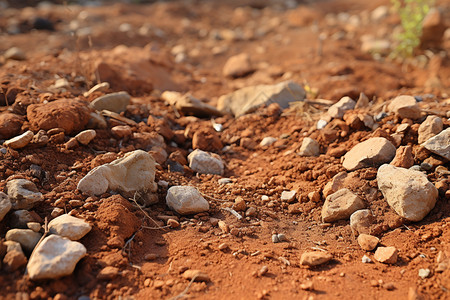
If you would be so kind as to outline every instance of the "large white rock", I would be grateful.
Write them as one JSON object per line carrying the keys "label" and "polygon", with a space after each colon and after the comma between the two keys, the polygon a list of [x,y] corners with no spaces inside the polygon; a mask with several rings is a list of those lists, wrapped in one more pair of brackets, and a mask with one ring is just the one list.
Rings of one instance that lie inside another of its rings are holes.
{"label": "large white rock", "polygon": [[81,243],[56,235],[51,235],[43,240],[35,250],[33,255],[28,262],[27,270],[31,280],[49,279],[53,279],[68,275],[70,275],[74,270],[76,265],[81,258],[85,256],[86,252],[86,248]]}
{"label": "large white rock", "polygon": [[298,153],[301,156],[318,156],[320,153],[320,146],[318,142],[311,138],[307,137],[305,137],[302,142],[302,144]]}
{"label": "large white rock", "polygon": [[365,206],[363,200],[349,190],[345,188],[334,193],[327,197],[325,202],[322,208],[322,222],[333,222],[338,220],[347,219],[356,211],[364,208]]}
{"label": "large white rock", "polygon": [[5,237],[7,241],[14,241],[19,243],[22,247],[22,249],[28,252],[31,252],[34,248],[43,234],[36,232],[30,229],[11,229],[7,232]]}
{"label": "large white rock", "polygon": [[449,127],[433,137],[429,139],[424,143],[421,145],[423,146],[430,151],[443,157],[449,160],[450,160],[450,127]]}
{"label": "large white rock", "polygon": [[291,81],[287,81],[272,85],[262,85],[246,87],[229,94],[221,96],[218,100],[217,108],[222,111],[232,114],[236,117],[255,111],[261,105],[273,103],[278,103],[282,109],[287,108],[290,102],[303,101],[306,96],[305,90],[299,85]]}
{"label": "large white rock", "polygon": [[381,137],[375,137],[367,140],[356,145],[348,152],[344,156],[343,167],[350,171],[366,167],[373,167],[381,165],[381,164],[390,162],[394,158],[396,151],[395,146],[389,141],[385,138]]}
{"label": "large white rock", "polygon": [[350,97],[344,96],[346,97],[341,98],[338,102],[332,105],[328,110],[328,115],[332,118],[341,118],[343,117],[345,112],[349,110],[351,110],[355,108],[356,102],[352,99]]}
{"label": "large white rock", "polygon": [[108,190],[118,191],[126,197],[134,197],[135,193],[143,203],[147,205],[157,202],[157,196],[154,194],[158,188],[155,182],[155,160],[150,154],[142,150],[137,150],[132,152],[127,153],[123,158],[117,159],[110,163],[99,166],[93,169],[84,177],[79,182],[77,188],[83,192],[92,195],[100,195],[104,193]]}
{"label": "large white rock", "polygon": [[9,198],[5,193],[1,192],[0,193],[0,221],[2,221],[5,216],[10,210],[12,206],[11,202]]}
{"label": "large white rock", "polygon": [[387,107],[388,111],[395,113],[401,117],[401,118],[418,119],[421,117],[421,110],[413,96],[405,95],[401,95],[392,100],[392,101]]}
{"label": "large white rock", "polygon": [[35,204],[35,203],[43,200],[43,196],[38,190],[35,184],[29,180],[23,179],[13,179],[8,182],[6,186],[7,189],[7,193],[10,198],[12,205],[13,210],[25,209],[31,209]]}
{"label": "large white rock", "polygon": [[166,198],[166,202],[169,207],[174,210],[178,213],[183,215],[204,212],[209,210],[209,204],[203,197],[195,187],[187,186],[174,186],[168,189]]}
{"label": "large white rock", "polygon": [[189,167],[193,170],[199,173],[206,174],[213,174],[222,175],[224,172],[224,165],[222,159],[218,155],[203,151],[199,149],[196,149],[188,155]]}
{"label": "large white rock", "polygon": [[437,116],[431,115],[433,116],[428,116],[424,122],[419,126],[418,133],[418,140],[419,144],[421,144],[425,142],[429,139],[440,133],[443,129],[443,122],[441,118]]}
{"label": "large white rock", "polygon": [[396,167],[391,165],[385,164],[379,168],[377,175],[378,186],[391,208],[399,215],[411,221],[420,221],[434,208],[438,195],[438,191],[432,183],[428,181],[427,176],[421,172],[413,170]]}
{"label": "large white rock", "polygon": [[56,234],[60,235],[60,236],[69,238],[71,240],[79,240],[84,236],[91,230],[91,226],[85,221],[79,218],[74,217],[67,214],[62,215],[57,217],[49,222],[48,227],[50,232]]}

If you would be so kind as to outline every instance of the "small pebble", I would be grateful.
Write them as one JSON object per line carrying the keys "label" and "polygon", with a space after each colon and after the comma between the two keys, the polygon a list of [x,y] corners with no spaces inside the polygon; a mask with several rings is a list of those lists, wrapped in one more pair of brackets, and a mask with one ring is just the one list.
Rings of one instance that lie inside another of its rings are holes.
{"label": "small pebble", "polygon": [[223,251],[229,248],[228,244],[227,243],[223,243],[219,245],[218,248],[219,250]]}
{"label": "small pebble", "polygon": [[364,255],[362,258],[362,263],[371,263],[372,261],[368,256]]}
{"label": "small pebble", "polygon": [[286,236],[284,236],[286,235],[281,233],[277,235],[279,243],[280,242],[288,242],[288,240]]}
{"label": "small pebble", "polygon": [[258,272],[258,277],[264,276],[268,271],[268,267],[265,265],[263,266],[262,266],[260,270]]}
{"label": "small pebble", "polygon": [[279,243],[280,242],[279,238],[277,234],[273,234],[272,237],[272,242],[275,243]]}
{"label": "small pebble", "polygon": [[394,284],[390,282],[391,283],[387,283],[383,285],[383,288],[389,291],[395,290],[395,286]]}
{"label": "small pebble", "polygon": [[167,221],[167,225],[171,227],[172,228],[177,228],[181,225],[180,224],[177,220],[173,219],[168,219]]}
{"label": "small pebble", "polygon": [[429,269],[419,269],[418,274],[418,276],[422,278],[423,279],[424,279],[430,276],[431,272]]}
{"label": "small pebble", "polygon": [[232,183],[232,180],[229,178],[222,178],[218,180],[218,183],[221,184],[227,184]]}
{"label": "small pebble", "polygon": [[149,261],[156,260],[158,257],[158,255],[154,253],[149,253],[145,255],[144,258],[145,260]]}

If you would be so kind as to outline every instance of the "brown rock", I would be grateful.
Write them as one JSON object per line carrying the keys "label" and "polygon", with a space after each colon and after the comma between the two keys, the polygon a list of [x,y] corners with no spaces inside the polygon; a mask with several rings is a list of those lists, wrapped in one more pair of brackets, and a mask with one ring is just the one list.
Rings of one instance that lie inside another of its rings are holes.
{"label": "brown rock", "polygon": [[24,121],[23,117],[20,116],[12,113],[5,112],[1,114],[0,115],[0,139],[8,139],[13,137],[19,134],[23,123]]}
{"label": "brown rock", "polygon": [[396,153],[394,158],[391,162],[390,164],[396,166],[396,167],[409,168],[414,165],[414,158],[412,152],[412,147],[408,145],[409,146],[401,146],[397,148]]}
{"label": "brown rock", "polygon": [[212,129],[202,128],[194,133],[192,141],[192,148],[195,149],[200,149],[205,151],[209,151],[213,152],[221,150],[223,147],[222,141],[220,139],[217,133]]}
{"label": "brown rock", "polygon": [[358,243],[362,249],[368,251],[372,251],[378,245],[379,241],[379,240],[377,237],[362,233],[364,234],[360,234],[357,239]]}
{"label": "brown rock", "polygon": [[375,253],[374,258],[379,262],[387,264],[394,264],[397,262],[398,256],[398,252],[396,248],[394,247],[378,247]]}
{"label": "brown rock", "polygon": [[205,273],[199,270],[188,270],[183,273],[183,277],[189,280],[200,281],[209,282],[210,280],[209,276]]}
{"label": "brown rock", "polygon": [[421,144],[425,142],[429,139],[438,134],[443,130],[443,122],[441,118],[437,116],[428,116],[425,121],[420,124],[418,131],[418,140],[419,144]]}
{"label": "brown rock", "polygon": [[237,197],[233,206],[233,208],[237,211],[245,211],[247,208],[246,204],[243,198],[241,197]]}
{"label": "brown rock", "polygon": [[322,222],[332,222],[343,219],[348,219],[352,213],[365,207],[364,202],[358,196],[354,194],[348,189],[344,188],[334,193],[327,197],[322,209]]}
{"label": "brown rock", "polygon": [[250,57],[249,55],[245,53],[241,53],[241,54],[236,55],[229,58],[225,64],[223,68],[223,75],[229,77],[241,77],[246,75],[254,71],[254,69],[251,64]]}
{"label": "brown rock", "polygon": [[3,262],[5,266],[5,269],[11,272],[16,270],[26,265],[27,261],[27,259],[23,252],[15,251],[17,250],[12,250],[7,253],[3,259]]}
{"label": "brown rock", "polygon": [[27,117],[30,122],[31,128],[33,130],[38,130],[40,129],[49,130],[53,128],[60,128],[64,129],[65,133],[70,135],[82,131],[88,123],[90,116],[90,111],[87,106],[86,102],[78,100],[62,99],[54,101],[48,103],[34,104],[29,105],[27,109]]}
{"label": "brown rock", "polygon": [[119,272],[119,269],[115,267],[111,266],[107,266],[101,270],[97,276],[97,279],[102,280],[110,280],[117,276]]}
{"label": "brown rock", "polygon": [[129,137],[132,135],[132,130],[130,126],[126,125],[119,125],[111,128],[111,131],[114,136],[120,139],[124,138]]}
{"label": "brown rock", "polygon": [[406,118],[414,120],[421,118],[421,110],[413,96],[401,95],[392,100],[392,101],[387,107],[388,110],[398,115],[402,119]]}
{"label": "brown rock", "polygon": [[333,257],[332,255],[326,252],[318,251],[309,251],[311,252],[306,252],[302,254],[300,261],[301,266],[302,265],[310,266],[315,266],[320,265],[326,263],[332,259]]}

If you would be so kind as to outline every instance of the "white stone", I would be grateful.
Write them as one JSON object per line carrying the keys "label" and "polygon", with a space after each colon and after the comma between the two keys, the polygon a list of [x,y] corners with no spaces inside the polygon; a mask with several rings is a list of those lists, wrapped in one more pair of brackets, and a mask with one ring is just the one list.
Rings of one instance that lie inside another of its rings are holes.
{"label": "white stone", "polygon": [[364,255],[361,260],[363,264],[364,263],[371,263],[372,261],[368,256]]}
{"label": "white stone", "polygon": [[43,240],[43,241],[35,250],[34,254],[30,259],[27,266],[27,270],[31,280],[54,279],[68,275],[70,275],[74,270],[76,265],[81,258],[85,256],[86,252],[86,248],[81,243],[64,238],[57,235],[51,235]]}
{"label": "white stone", "polygon": [[260,146],[263,147],[269,146],[273,144],[273,143],[277,141],[277,138],[271,137],[264,137],[262,141],[260,142]]}
{"label": "white stone", "polygon": [[428,181],[427,176],[421,172],[413,170],[396,167],[391,165],[385,164],[380,167],[377,174],[378,187],[383,194],[387,202],[394,211],[399,215],[411,221],[420,221],[434,208],[438,195],[438,191],[432,183]]}
{"label": "white stone", "polygon": [[4,194],[6,193],[0,192],[0,221],[4,220],[3,219],[10,210],[12,207],[11,201],[8,196],[8,195]]}
{"label": "white stone", "polygon": [[25,209],[25,210],[30,209],[35,205],[35,203],[43,200],[43,196],[38,190],[35,184],[29,180],[23,179],[15,179],[8,181],[7,186],[7,193],[10,199],[14,210]]}
{"label": "white stone", "polygon": [[28,145],[31,141],[34,136],[33,132],[29,130],[22,134],[6,141],[4,143],[5,146],[14,149],[19,149],[24,147]]}
{"label": "white stone", "polygon": [[429,139],[424,143],[421,145],[423,146],[430,151],[443,157],[447,159],[448,160],[450,160],[450,127],[449,127],[433,137]]}
{"label": "white stone", "polygon": [[343,167],[350,171],[366,167],[373,167],[381,165],[381,164],[390,162],[394,157],[396,153],[396,149],[394,145],[389,141],[385,138],[381,137],[374,137],[360,143],[355,146],[348,152],[344,156]]}
{"label": "white stone", "polygon": [[189,167],[196,172],[204,174],[213,174],[222,175],[224,172],[224,165],[222,159],[218,155],[200,150],[201,149],[196,149],[188,155]]}
{"label": "white stone", "polygon": [[96,136],[96,131],[92,129],[88,129],[90,130],[85,130],[77,134],[75,137],[78,142],[84,145],[86,145],[90,143]]}
{"label": "white stone", "polygon": [[195,187],[187,186],[173,186],[167,191],[166,202],[169,207],[174,210],[178,213],[183,215],[204,212],[209,210],[209,203],[206,201]]}
{"label": "white stone", "polygon": [[349,110],[351,110],[355,108],[356,102],[349,97],[345,96],[346,97],[341,98],[338,102],[332,105],[328,110],[327,114],[332,118],[339,118],[339,119],[343,117],[345,112]]}
{"label": "white stone", "polygon": [[370,233],[370,226],[374,221],[374,217],[372,213],[369,209],[361,209],[363,210],[358,210],[353,213],[350,217],[350,225],[351,229],[354,234],[359,234],[363,233],[367,234]]}
{"label": "white stone", "polygon": [[322,222],[332,222],[343,219],[347,219],[356,211],[364,208],[365,206],[364,202],[356,195],[349,190],[345,188],[334,193],[327,197],[325,202],[322,208]]}
{"label": "white stone", "polygon": [[60,236],[69,238],[71,240],[79,240],[84,236],[91,230],[91,226],[85,221],[79,218],[74,217],[67,214],[63,214],[50,221],[48,225],[49,231],[52,233],[60,235]]}
{"label": "white stone", "polygon": [[318,156],[320,153],[320,147],[318,142],[311,138],[307,137],[305,137],[302,142],[302,144],[298,153],[301,156]]}
{"label": "white stone", "polygon": [[443,122],[441,118],[437,116],[428,116],[424,122],[419,126],[418,133],[418,140],[419,144],[421,144],[425,142],[429,139],[440,133],[443,129]]}
{"label": "white stone", "polygon": [[296,191],[294,190],[290,191],[283,191],[281,195],[281,201],[288,201],[288,202],[294,199],[295,195],[296,195]]}
{"label": "white stone", "polygon": [[430,276],[431,272],[429,269],[419,269],[418,274],[419,277],[423,279],[424,279]]}
{"label": "white stone", "polygon": [[398,114],[402,118],[408,118],[413,120],[421,118],[421,110],[413,96],[401,95],[392,100],[392,101],[387,107],[388,111]]}
{"label": "white stone", "polygon": [[95,168],[79,181],[77,188],[84,193],[92,195],[100,195],[104,193],[108,190],[118,191],[126,197],[133,197],[136,195],[147,205],[157,202],[157,196],[154,194],[157,189],[157,185],[155,181],[155,160],[150,154],[142,150],[138,150],[127,153],[123,158],[117,159],[110,163],[99,166]]}
{"label": "white stone", "polygon": [[28,252],[31,252],[34,248],[43,234],[32,231],[34,230],[28,229],[10,229],[6,234],[5,238],[9,241],[13,241],[17,242],[21,245],[22,249]]}
{"label": "white stone", "polygon": [[92,101],[91,104],[95,109],[99,111],[103,110],[107,110],[118,113],[125,111],[129,103],[130,103],[131,97],[127,92],[122,91],[122,92],[113,93],[101,96]]}

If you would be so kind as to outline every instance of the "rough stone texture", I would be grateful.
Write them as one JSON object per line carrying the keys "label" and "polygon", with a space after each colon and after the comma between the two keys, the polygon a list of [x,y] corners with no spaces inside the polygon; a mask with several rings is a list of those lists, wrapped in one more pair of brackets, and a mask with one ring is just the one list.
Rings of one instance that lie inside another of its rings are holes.
{"label": "rough stone texture", "polygon": [[22,251],[17,251],[13,250],[8,252],[3,259],[3,264],[5,265],[5,269],[10,272],[12,272],[26,265],[27,261],[26,257]]}
{"label": "rough stone texture", "polygon": [[219,156],[213,153],[209,153],[201,150],[200,149],[196,149],[188,155],[189,167],[193,170],[199,173],[206,174],[215,174],[222,175],[224,171],[224,166],[223,162]]}
{"label": "rough stone texture", "polygon": [[0,114],[0,139],[8,139],[13,137],[19,134],[23,123],[24,121],[23,117],[20,116],[12,113],[4,112]]}
{"label": "rough stone texture", "polygon": [[204,212],[209,210],[209,203],[206,201],[195,187],[187,186],[173,186],[167,191],[166,202],[169,207],[174,210],[178,213],[183,215]]}
{"label": "rough stone texture", "polygon": [[375,260],[382,263],[390,264],[394,264],[397,262],[398,256],[398,252],[396,248],[394,247],[378,247],[374,255]]}
{"label": "rough stone texture", "polygon": [[172,106],[174,106],[177,110],[182,112],[188,115],[194,115],[200,117],[221,116],[224,114],[216,108],[212,106],[202,102],[202,101],[189,94],[182,94],[178,92],[171,91],[167,91],[162,93],[161,98],[167,102]]}
{"label": "rough stone texture", "polygon": [[326,252],[318,251],[311,251],[307,252],[304,252],[301,256],[300,263],[301,265],[310,266],[310,267],[320,265],[326,263],[332,259],[333,257],[332,255]]}
{"label": "rough stone texture", "polygon": [[14,179],[7,182],[6,186],[8,195],[10,199],[12,204],[12,208],[15,210],[24,209],[31,209],[35,204],[35,203],[43,200],[43,196],[38,190],[35,184],[29,180],[23,179]]}
{"label": "rough stone texture", "polygon": [[364,208],[365,206],[364,202],[356,195],[349,190],[345,188],[334,193],[327,197],[325,202],[322,208],[322,222],[332,222],[343,219],[347,219],[356,211]]}
{"label": "rough stone texture", "polygon": [[229,58],[225,64],[223,68],[223,75],[229,77],[241,77],[246,75],[252,72],[254,69],[251,64],[250,57],[249,55],[245,53],[241,53],[241,54],[236,55]]}
{"label": "rough stone texture", "polygon": [[394,158],[396,151],[395,146],[389,141],[385,138],[381,137],[374,137],[360,143],[353,147],[350,151],[345,154],[343,164],[344,168],[350,171],[366,167],[373,167],[389,162]]}
{"label": "rough stone texture", "polygon": [[101,270],[97,276],[97,279],[102,280],[110,280],[116,277],[119,273],[119,268],[118,268],[111,266],[107,266]]}
{"label": "rough stone texture", "polygon": [[126,197],[134,197],[136,192],[145,205],[148,205],[157,202],[157,196],[154,194],[158,188],[155,182],[155,159],[149,154],[142,150],[137,150],[132,152],[127,153],[123,158],[117,159],[110,163],[99,166],[93,169],[84,177],[79,182],[77,188],[82,192],[93,195],[100,195],[109,190],[121,192]]}
{"label": "rough stone texture", "polygon": [[5,146],[8,147],[15,149],[19,149],[24,147],[28,145],[31,141],[32,140],[34,135],[32,131],[27,131],[22,134],[6,141],[4,143]]}
{"label": "rough stone texture", "polygon": [[302,142],[302,144],[298,153],[301,156],[318,156],[320,153],[320,146],[318,142],[311,138],[307,137],[305,137]]}
{"label": "rough stone texture", "polygon": [[11,201],[8,196],[8,195],[4,194],[6,193],[0,192],[0,221],[4,220],[3,219],[10,210],[12,207]]}
{"label": "rough stone texture", "polygon": [[75,137],[78,142],[84,145],[86,145],[90,143],[96,136],[96,131],[92,129],[88,129],[90,130],[85,130],[77,134]]}
{"label": "rough stone texture", "polygon": [[74,217],[67,214],[62,215],[57,217],[49,222],[48,227],[50,232],[56,234],[60,235],[60,236],[69,238],[71,240],[79,240],[84,236],[91,230],[91,226],[85,221],[79,218]]}
{"label": "rough stone texture", "polygon": [[362,209],[354,212],[350,217],[350,225],[351,229],[354,234],[363,234],[361,233],[369,234],[370,232],[370,226],[375,220],[375,219],[372,213],[369,209]]}
{"label": "rough stone texture", "polygon": [[119,125],[111,128],[111,131],[113,135],[120,139],[124,138],[129,137],[132,135],[132,130],[130,126],[126,125]]}
{"label": "rough stone texture", "polygon": [[60,99],[48,103],[34,104],[29,105],[27,109],[27,117],[31,125],[31,129],[36,131],[40,129],[47,130],[54,128],[63,128],[66,134],[70,135],[82,131],[88,123],[90,118],[90,111],[87,106],[86,102],[78,100]]}
{"label": "rough stone texture", "polygon": [[391,162],[390,164],[397,167],[408,168],[412,167],[414,164],[414,157],[412,152],[412,148],[409,144],[408,146],[401,146],[397,148],[396,153],[394,158]]}
{"label": "rough stone texture", "polygon": [[123,92],[112,93],[99,97],[92,101],[91,104],[95,109],[99,111],[103,110],[107,110],[118,113],[125,111],[131,100],[131,96],[126,92],[122,91]]}
{"label": "rough stone texture", "polygon": [[27,266],[27,270],[31,280],[49,279],[53,279],[68,275],[70,275],[74,270],[76,265],[81,258],[85,256],[86,252],[86,248],[80,243],[55,235],[51,235],[43,240],[43,241],[36,249],[33,255],[30,259]]}
{"label": "rough stone texture", "polygon": [[435,136],[429,139],[424,143],[421,145],[430,151],[443,157],[447,159],[448,160],[450,160],[450,127],[446,129],[445,129]]}
{"label": "rough stone texture", "polygon": [[401,95],[392,100],[392,101],[387,107],[388,111],[395,113],[402,118],[408,118],[413,120],[421,118],[421,110],[413,96]]}
{"label": "rough stone texture", "polygon": [[223,144],[219,136],[216,131],[215,131],[211,128],[201,128],[203,129],[196,130],[192,138],[192,148],[195,149],[199,149],[205,151],[218,151],[222,149],[223,148]]}
{"label": "rough stone texture", "polygon": [[418,140],[419,144],[421,144],[425,142],[429,139],[440,133],[443,129],[443,122],[441,118],[437,116],[428,116],[424,122],[419,126],[418,133]]}
{"label": "rough stone texture", "polygon": [[429,182],[426,175],[419,171],[395,167],[391,165],[385,164],[379,168],[377,175],[378,186],[390,206],[399,215],[411,221],[421,221],[434,207],[438,195],[438,191],[433,184]]}
{"label": "rough stone texture", "polygon": [[363,234],[365,233],[361,234],[360,234],[357,239],[358,243],[362,249],[368,251],[372,251],[377,246],[379,242],[379,238],[376,237],[368,234]]}
{"label": "rough stone texture", "polygon": [[297,191],[293,190],[289,191],[283,191],[281,195],[281,201],[285,201],[289,202],[295,199],[295,194],[296,196]]}
{"label": "rough stone texture", "polygon": [[246,87],[229,94],[221,96],[218,100],[217,108],[222,111],[232,114],[236,117],[252,112],[262,105],[272,103],[278,103],[281,108],[283,109],[288,107],[290,102],[299,101],[303,101],[306,96],[305,90],[299,85],[291,81],[287,81],[274,85],[262,85]]}
{"label": "rough stone texture", "polygon": [[13,241],[17,242],[21,245],[23,250],[28,252],[29,254],[32,251],[38,242],[42,235],[41,233],[34,232],[33,230],[29,229],[10,229],[6,234],[5,238],[9,241]]}
{"label": "rough stone texture", "polygon": [[331,106],[328,110],[327,114],[332,118],[337,118],[341,119],[346,111],[350,110],[355,108],[356,102],[349,97],[343,97],[336,103]]}
{"label": "rough stone texture", "polygon": [[348,177],[348,173],[344,171],[343,171],[333,176],[333,177],[331,181],[326,184],[323,190],[323,194],[324,198],[325,198],[343,188],[344,188],[344,182],[347,177]]}

